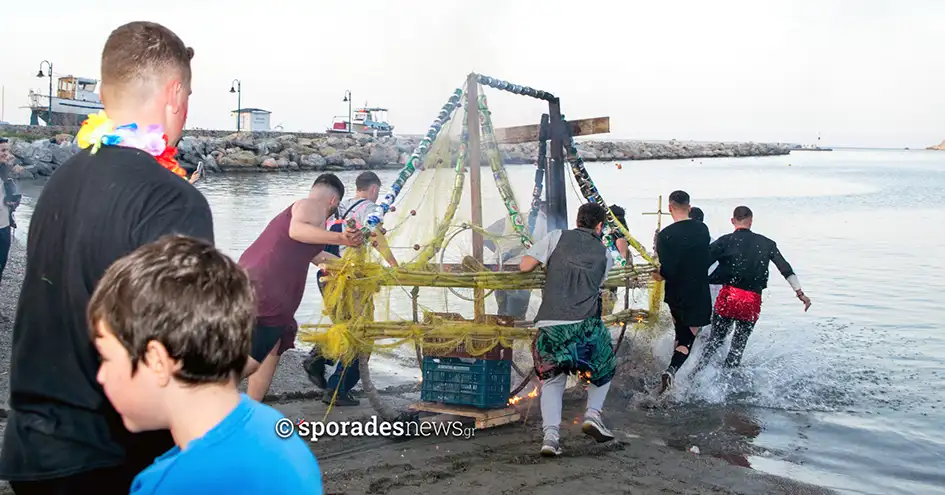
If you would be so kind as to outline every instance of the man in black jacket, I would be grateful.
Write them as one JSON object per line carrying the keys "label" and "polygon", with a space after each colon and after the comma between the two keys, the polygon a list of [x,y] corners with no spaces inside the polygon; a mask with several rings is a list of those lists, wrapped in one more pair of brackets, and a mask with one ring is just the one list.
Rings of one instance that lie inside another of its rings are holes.
{"label": "man in black jacket", "polygon": [[665,393],[672,385],[675,374],[687,359],[700,328],[709,324],[712,312],[707,269],[709,265],[709,231],[705,224],[689,218],[690,208],[690,195],[683,191],[674,191],[669,197],[669,210],[674,222],[658,233],[656,249],[660,265],[659,271],[653,275],[658,280],[665,280],[665,302],[669,305],[675,328],[674,350],[670,364],[661,377],[660,395]]}
{"label": "man in black jacket", "polygon": [[710,264],[718,261],[719,265],[710,275],[710,283],[723,285],[716,301],[711,333],[706,343],[703,357],[696,370],[701,370],[722,345],[731,328],[735,327],[730,351],[725,361],[726,368],[738,366],[749,337],[760,314],[762,290],[766,288],[769,274],[769,261],[773,263],[795,291],[798,298],[804,305],[805,313],[812,303],[803,292],[800,283],[791,266],[784,258],[773,240],[751,231],[753,212],[746,206],[738,206],[733,213],[732,224],[736,227],[734,232],[721,237],[710,245]]}

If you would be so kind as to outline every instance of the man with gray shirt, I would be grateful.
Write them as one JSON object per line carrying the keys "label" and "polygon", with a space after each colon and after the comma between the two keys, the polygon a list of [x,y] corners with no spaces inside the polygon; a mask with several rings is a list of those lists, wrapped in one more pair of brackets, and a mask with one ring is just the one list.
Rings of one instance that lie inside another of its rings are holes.
{"label": "man with gray shirt", "polygon": [[527,252],[520,265],[521,272],[531,272],[540,265],[545,266],[546,276],[542,302],[535,320],[538,331],[532,349],[537,375],[543,381],[540,403],[543,422],[544,437],[541,453],[544,457],[561,455],[559,430],[562,417],[562,403],[568,374],[579,373],[589,377],[588,398],[582,431],[600,442],[612,441],[613,435],[603,424],[600,416],[615,370],[615,356],[610,334],[601,319],[601,288],[614,262],[601,239],[601,232],[608,212],[599,204],[587,203],[579,208],[575,230],[555,230]]}

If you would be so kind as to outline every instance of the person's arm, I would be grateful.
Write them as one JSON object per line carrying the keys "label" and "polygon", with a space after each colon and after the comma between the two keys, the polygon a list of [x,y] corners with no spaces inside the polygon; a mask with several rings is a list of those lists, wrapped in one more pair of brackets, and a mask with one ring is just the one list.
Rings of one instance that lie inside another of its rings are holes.
{"label": "person's arm", "polygon": [[338,260],[340,258],[331,253],[324,251],[322,251],[314,257],[311,261],[312,264],[317,266],[328,261]]}
{"label": "person's arm", "polygon": [[658,271],[654,273],[654,277],[658,280],[662,280],[674,278],[676,274],[676,268],[679,262],[679,255],[672,242],[668,242],[664,234],[665,230],[658,235],[656,250],[660,265]]}
{"label": "person's arm", "polygon": [[614,241],[618,251],[623,259],[627,260],[628,264],[632,264],[632,259],[629,255],[629,246],[628,242],[625,238],[621,237]]}
{"label": "person's arm", "polygon": [[540,265],[547,265],[549,259],[560,238],[561,234],[561,230],[556,230],[532,246],[525,254],[519,266],[521,272],[531,272]]}
{"label": "person's arm", "polygon": [[310,200],[299,200],[292,207],[292,216],[289,227],[289,237],[295,241],[310,244],[319,244],[353,246],[361,245],[362,237],[359,232],[348,230],[344,232],[332,232],[324,229],[327,219],[324,211],[322,210]]}
{"label": "person's arm", "polygon": [[604,290],[604,285],[607,280],[609,276],[610,272],[614,265],[614,260],[611,253],[609,251],[605,251],[606,261],[606,266],[603,278],[602,279],[600,285],[601,290]]}
{"label": "person's arm", "polygon": [[212,215],[209,205],[203,195],[193,189],[193,194],[181,196],[168,203],[168,206],[159,209],[144,217],[132,233],[132,237],[138,246],[153,242],[166,235],[177,234],[198,238],[214,244],[214,236]]}
{"label": "person's arm", "polygon": [[709,266],[711,266],[715,263],[719,261],[723,254],[726,246],[727,235],[722,237],[711,242],[709,246],[709,253],[710,257]]}
{"label": "person's arm", "polygon": [[790,265],[780,252],[776,244],[772,240],[772,248],[770,254],[770,259],[795,292],[799,300],[805,305],[805,313],[811,305],[811,301],[804,293],[801,285],[797,276]]}

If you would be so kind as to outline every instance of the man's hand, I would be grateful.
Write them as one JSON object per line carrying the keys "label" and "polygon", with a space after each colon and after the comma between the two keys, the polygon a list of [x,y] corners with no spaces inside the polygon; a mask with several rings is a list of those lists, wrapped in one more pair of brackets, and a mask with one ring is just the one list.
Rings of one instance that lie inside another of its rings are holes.
{"label": "man's hand", "polygon": [[804,306],[804,311],[807,312],[812,303],[810,299],[802,292],[798,290],[797,295],[798,299],[801,300],[805,307]]}
{"label": "man's hand", "polygon": [[363,235],[361,231],[357,229],[348,228],[342,235],[343,240],[342,244],[346,246],[352,247],[356,247],[360,246],[363,242]]}
{"label": "man's hand", "polygon": [[657,271],[652,272],[653,279],[657,281],[664,281],[664,279],[657,269]]}

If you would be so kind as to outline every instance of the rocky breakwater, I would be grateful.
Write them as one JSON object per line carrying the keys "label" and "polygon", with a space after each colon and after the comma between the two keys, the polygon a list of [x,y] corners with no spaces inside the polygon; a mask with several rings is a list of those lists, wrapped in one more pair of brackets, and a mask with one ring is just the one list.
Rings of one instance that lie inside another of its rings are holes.
{"label": "rocky breakwater", "polygon": [[[178,143],[178,158],[183,167],[193,170],[202,161],[207,171],[221,173],[297,171],[301,170],[332,171],[394,168],[402,166],[419,142],[419,137],[403,137],[339,136],[316,134],[235,133],[221,137],[214,133],[207,135],[191,131]],[[757,143],[699,143],[671,141],[662,143],[630,141],[620,142],[584,141],[578,143],[579,154],[586,161],[610,161],[782,155],[790,153],[789,145]],[[13,163],[8,164],[14,177],[24,179],[48,176],[78,150],[72,135],[64,133],[53,137],[30,141],[19,138],[12,139]],[[534,164],[538,154],[536,143],[499,146],[505,164]]]}

